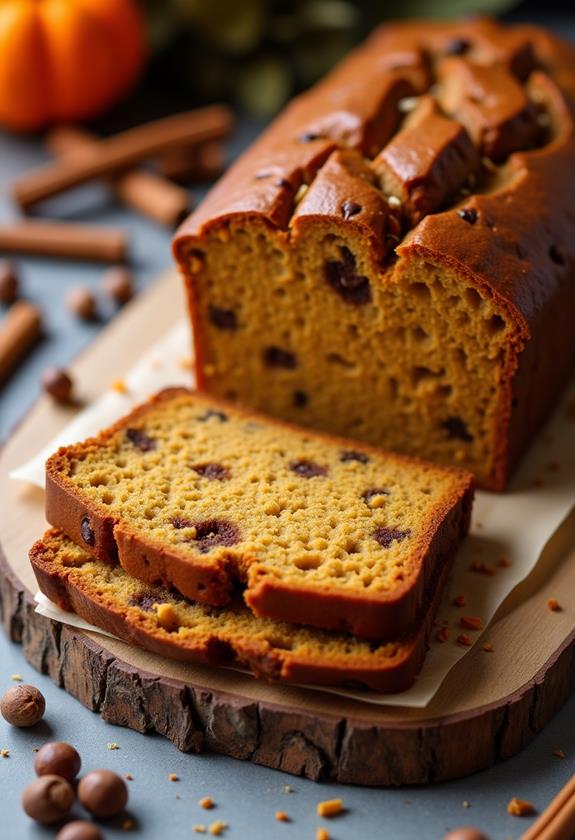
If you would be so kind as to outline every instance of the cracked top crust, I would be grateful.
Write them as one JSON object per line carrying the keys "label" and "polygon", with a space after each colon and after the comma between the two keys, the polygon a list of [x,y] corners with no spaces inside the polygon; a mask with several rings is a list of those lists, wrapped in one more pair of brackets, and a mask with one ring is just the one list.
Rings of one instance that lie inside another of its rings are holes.
{"label": "cracked top crust", "polygon": [[575,50],[550,34],[534,26],[504,26],[486,19],[458,23],[414,22],[384,25],[313,89],[296,98],[218,183],[201,206],[182,224],[174,240],[175,256],[182,262],[208,231],[234,218],[258,218],[285,232],[286,240],[297,236],[312,217],[360,227],[383,266],[412,252],[429,257],[474,278],[507,309],[525,339],[540,309],[555,291],[566,264],[575,260],[575,246],[571,232],[575,216],[575,142],[572,123],[575,110]]}

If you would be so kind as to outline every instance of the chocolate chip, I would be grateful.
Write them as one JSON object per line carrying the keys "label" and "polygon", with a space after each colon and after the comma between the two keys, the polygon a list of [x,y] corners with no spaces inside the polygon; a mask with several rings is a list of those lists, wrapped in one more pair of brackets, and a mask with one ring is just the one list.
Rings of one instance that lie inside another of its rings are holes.
{"label": "chocolate chip", "polygon": [[293,392],[292,398],[294,407],[303,408],[308,404],[309,400],[307,393],[301,390],[297,390]]}
{"label": "chocolate chip", "polygon": [[369,488],[361,495],[367,505],[375,496],[384,495],[390,495],[389,491],[385,488]]}
{"label": "chocolate chip", "polygon": [[346,220],[358,214],[363,210],[362,206],[352,201],[345,201],[342,207],[343,216]]}
{"label": "chocolate chip", "polygon": [[126,435],[129,441],[138,449],[142,452],[148,452],[156,449],[157,443],[155,439],[146,434],[143,430],[135,428],[128,428],[126,431]]}
{"label": "chocolate chip", "polygon": [[341,250],[342,259],[338,261],[328,261],[325,265],[325,276],[328,283],[342,298],[346,303],[357,305],[365,304],[371,302],[371,290],[368,278],[356,273],[356,260],[350,250],[344,246]]}
{"label": "chocolate chip", "polygon": [[263,356],[266,365],[270,367],[276,367],[288,369],[295,369],[297,366],[297,358],[293,353],[276,346],[271,346],[264,349]]}
{"label": "chocolate chip", "polygon": [[326,476],[328,472],[328,468],[306,459],[302,459],[290,463],[290,469],[299,476],[307,479],[318,476]]}
{"label": "chocolate chip", "polygon": [[95,543],[95,535],[94,531],[91,526],[90,521],[88,517],[84,517],[81,521],[81,526],[80,530],[83,541],[88,545],[93,546]]}
{"label": "chocolate chip", "polygon": [[354,450],[342,450],[340,457],[340,461],[346,463],[344,462],[356,461],[364,464],[369,462],[370,460],[369,456],[365,453]]}
{"label": "chocolate chip", "polygon": [[197,417],[196,419],[200,422],[205,422],[212,418],[217,418],[221,422],[227,422],[229,419],[228,415],[223,412],[213,409],[208,409],[204,414]]}
{"label": "chocolate chip", "polygon": [[237,526],[233,523],[224,519],[211,519],[192,523],[196,529],[196,536],[193,542],[197,546],[201,553],[207,553],[213,548],[219,546],[232,546],[240,541],[240,532]]}
{"label": "chocolate chip", "polygon": [[299,142],[312,142],[318,139],[322,139],[323,135],[320,133],[310,131],[304,132],[300,134],[297,138]]}
{"label": "chocolate chip", "polygon": [[463,55],[468,51],[470,47],[470,43],[467,39],[459,38],[454,38],[448,42],[445,48],[445,54],[450,55]]}
{"label": "chocolate chip", "polygon": [[201,464],[192,465],[192,469],[201,476],[210,480],[224,481],[230,478],[230,472],[228,468],[218,463],[213,462]]}
{"label": "chocolate chip", "polygon": [[154,612],[154,604],[158,603],[161,599],[158,594],[153,594],[146,591],[142,591],[131,596],[129,600],[129,605],[137,607],[146,612]]}
{"label": "chocolate chip", "polygon": [[373,538],[384,548],[389,548],[394,541],[400,542],[411,535],[411,531],[409,529],[404,531],[384,526],[377,526],[373,532]]}
{"label": "chocolate chip", "polygon": [[449,439],[459,439],[466,442],[472,442],[474,438],[469,431],[465,422],[460,418],[456,416],[451,416],[442,422],[442,426],[447,432]]}
{"label": "chocolate chip", "polygon": [[550,258],[555,264],[560,265],[565,265],[565,258],[563,254],[557,246],[551,245],[548,252]]}
{"label": "chocolate chip", "polygon": [[457,211],[460,218],[466,222],[472,225],[476,223],[478,216],[477,211],[473,208],[463,208]]}
{"label": "chocolate chip", "polygon": [[237,318],[234,310],[213,306],[209,306],[209,318],[214,325],[220,329],[230,330],[234,330],[238,327]]}

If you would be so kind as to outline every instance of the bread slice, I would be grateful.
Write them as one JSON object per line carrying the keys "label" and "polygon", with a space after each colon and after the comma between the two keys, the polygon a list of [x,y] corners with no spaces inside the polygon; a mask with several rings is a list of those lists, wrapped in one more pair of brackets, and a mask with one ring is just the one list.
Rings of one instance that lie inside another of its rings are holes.
{"label": "bread slice", "polygon": [[428,599],[422,608],[417,626],[404,637],[381,644],[353,638],[344,634],[305,628],[254,616],[238,599],[224,607],[211,607],[187,600],[172,591],[143,585],[120,568],[97,560],[58,531],[51,530],[31,548],[30,557],[41,591],[53,602],[131,644],[179,661],[248,668],[256,675],[277,681],[337,686],[386,692],[403,691],[411,686],[422,665],[430,632],[450,563],[444,560],[432,580]]}
{"label": "bread slice", "polygon": [[362,637],[384,639],[403,633],[414,622],[437,564],[452,557],[469,524],[473,480],[469,474],[416,461],[300,429],[182,389],[165,390],[93,440],[62,448],[47,461],[46,510],[48,521],[103,562],[119,561],[127,572],[149,584],[172,586],[187,597],[213,605],[227,604],[238,587],[243,587],[245,600],[257,615],[350,632]]}

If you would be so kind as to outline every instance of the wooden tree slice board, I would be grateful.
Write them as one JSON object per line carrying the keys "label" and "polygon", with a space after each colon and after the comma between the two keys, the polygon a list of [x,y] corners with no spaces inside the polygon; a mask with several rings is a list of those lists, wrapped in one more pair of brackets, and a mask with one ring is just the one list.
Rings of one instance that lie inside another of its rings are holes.
{"label": "wooden tree slice board", "polygon": [[[28,661],[109,722],[142,731],[154,730],[168,737],[183,751],[211,750],[313,779],[329,777],[342,782],[372,785],[427,783],[466,775],[516,753],[534,737],[575,689],[575,635],[572,606],[575,602],[575,514],[569,518],[547,547],[535,571],[502,605],[487,633],[495,652],[486,655],[478,644],[453,668],[427,709],[376,706],[312,690],[272,685],[231,670],[185,666],[131,647],[119,641],[61,625],[34,613],[35,581],[27,560],[28,547],[45,529],[42,491],[8,480],[8,470],[30,458],[70,420],[74,410],[60,407],[43,396],[7,442],[0,456],[0,545],[2,549],[1,604],[4,625],[9,637],[22,643]],[[124,310],[72,367],[82,399],[91,400],[122,374],[185,312],[178,279],[170,273]],[[568,608],[556,613],[540,607],[551,597],[558,597]]]}

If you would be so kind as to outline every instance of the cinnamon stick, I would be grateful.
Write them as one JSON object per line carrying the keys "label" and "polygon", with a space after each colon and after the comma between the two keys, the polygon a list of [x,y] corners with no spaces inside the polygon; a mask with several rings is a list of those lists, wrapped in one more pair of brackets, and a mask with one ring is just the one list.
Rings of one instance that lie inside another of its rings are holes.
{"label": "cinnamon stick", "polygon": [[221,143],[216,141],[194,146],[179,147],[163,154],[158,160],[156,164],[158,171],[167,178],[182,183],[189,183],[211,181],[219,177],[225,167],[225,152]]}
{"label": "cinnamon stick", "polygon": [[41,332],[41,315],[37,307],[30,302],[22,300],[13,304],[0,325],[0,383],[3,383],[21,359],[37,341]]}
{"label": "cinnamon stick", "polygon": [[233,118],[230,109],[220,104],[169,117],[133,128],[100,141],[97,153],[59,160],[19,178],[12,186],[12,195],[22,208],[27,209],[38,202],[93,179],[111,175],[136,164],[147,158],[152,158],[164,152],[182,145],[200,143],[224,137],[231,131]]}
{"label": "cinnamon stick", "polygon": [[0,224],[0,252],[8,252],[111,262],[121,262],[127,257],[127,239],[123,231],[119,229],[52,221],[25,219],[9,224]]}
{"label": "cinnamon stick", "polygon": [[521,840],[572,840],[575,835],[575,776],[573,776],[552,801],[532,826],[522,836]]}
{"label": "cinnamon stick", "polygon": [[[118,198],[125,204],[162,225],[173,228],[183,220],[190,210],[190,199],[187,191],[158,174],[141,169],[131,169],[111,179],[111,186]],[[51,130],[46,139],[46,145],[55,155],[64,158],[76,156],[97,154],[101,140],[87,130],[71,126],[62,126]]]}

